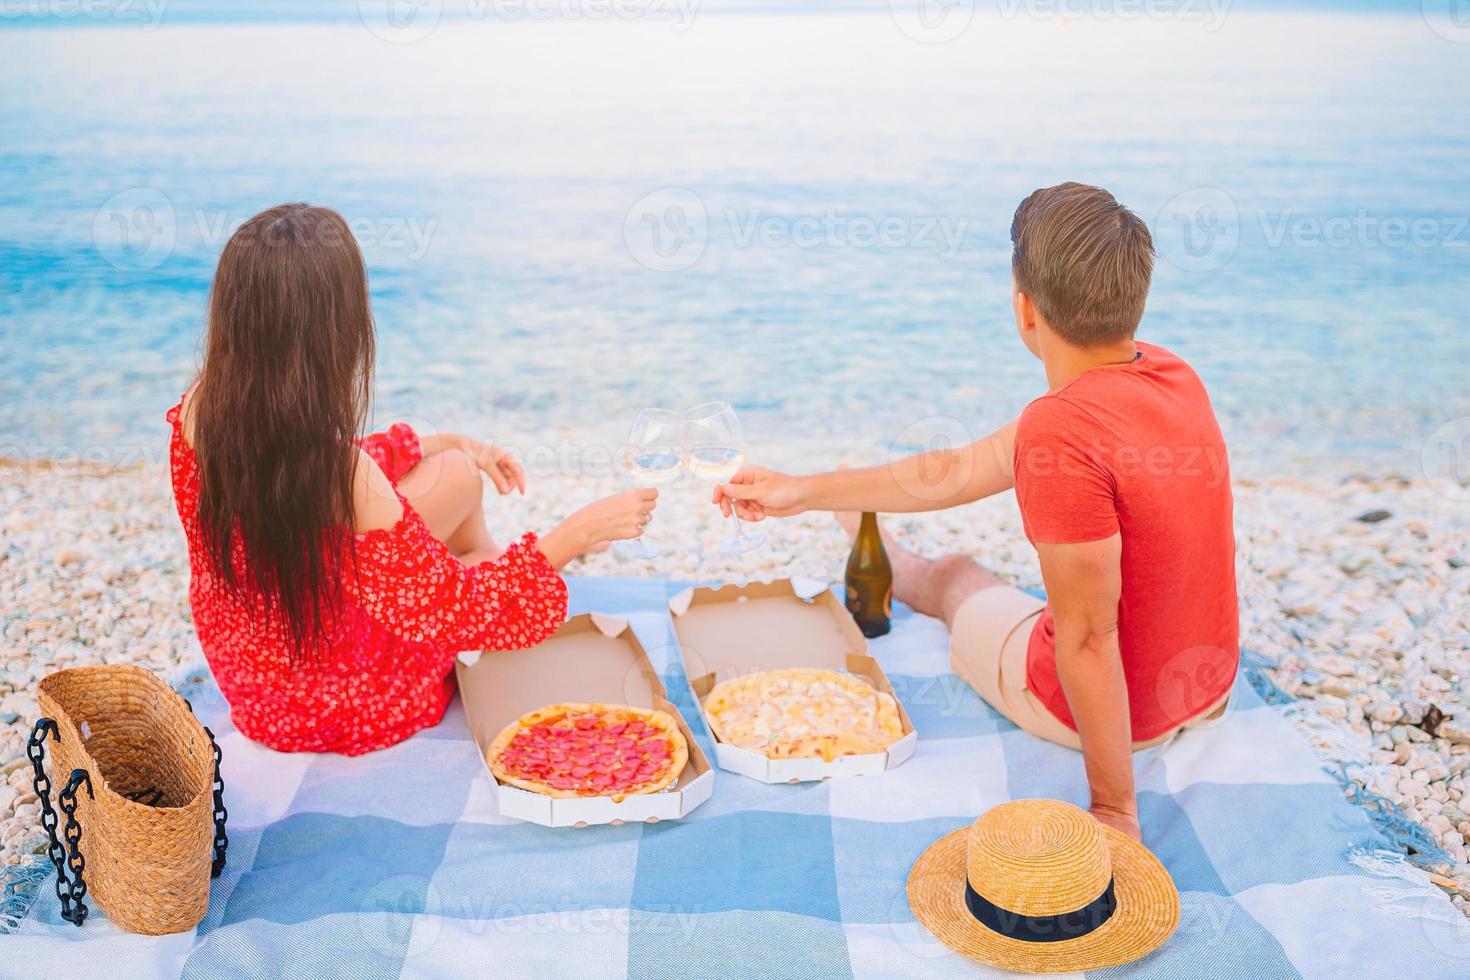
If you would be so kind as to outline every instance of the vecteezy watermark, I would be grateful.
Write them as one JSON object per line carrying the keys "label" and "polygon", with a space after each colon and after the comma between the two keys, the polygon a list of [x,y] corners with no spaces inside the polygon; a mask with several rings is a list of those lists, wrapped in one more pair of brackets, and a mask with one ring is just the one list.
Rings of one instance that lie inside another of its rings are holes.
{"label": "vecteezy watermark", "polygon": [[708,238],[708,213],[703,201],[694,191],[683,187],[665,187],[644,196],[634,203],[625,216],[623,233],[625,244],[631,256],[641,265],[653,271],[668,272],[687,270],[697,263],[704,252]]}
{"label": "vecteezy watermark", "polygon": [[1220,647],[1206,644],[1187,648],[1171,654],[1164,663],[1155,678],[1153,696],[1160,713],[1172,718],[1194,718],[1216,703],[1230,687],[1235,671],[1236,657]]}
{"label": "vecteezy watermark", "polygon": [[1158,20],[1195,21],[1201,22],[1206,31],[1212,32],[1222,27],[1232,0],[998,0],[999,14],[1004,19],[1019,18],[1118,21]]}
{"label": "vecteezy watermark", "polygon": [[699,0],[454,0],[448,4],[443,0],[358,0],[359,19],[375,37],[390,43],[406,44],[424,40],[446,19],[474,21],[496,20],[501,21],[661,21],[671,23],[675,32],[682,33],[691,26]]}
{"label": "vecteezy watermark", "polygon": [[[419,260],[427,252],[438,223],[436,217],[343,215],[347,228],[362,249],[400,253],[409,260]],[[191,211],[196,234],[206,246],[220,247],[237,233],[250,215],[225,209]],[[329,227],[323,227],[318,233],[323,236],[320,240],[296,240],[296,244],[331,246],[338,244],[335,232]],[[274,244],[267,237],[261,240],[266,245]]]}
{"label": "vecteezy watermark", "polygon": [[952,260],[963,245],[969,219],[938,215],[870,215],[827,208],[815,213],[773,214],[756,209],[725,209],[712,216],[701,197],[687,187],[666,187],[639,198],[625,215],[623,231],[626,248],[635,261],[649,270],[664,272],[689,270],[701,259],[713,232],[719,231],[738,249],[909,248],[933,250],[941,260]]}
{"label": "vecteezy watermark", "polygon": [[942,260],[952,260],[961,247],[968,224],[968,219],[934,215],[912,216],[851,214],[828,208],[817,214],[769,215],[756,211],[725,210],[723,216],[737,247],[748,248],[754,243],[766,248],[913,248],[934,250]]}
{"label": "vecteezy watermark", "polygon": [[889,0],[890,16],[899,30],[913,40],[926,44],[941,44],[956,39],[968,29],[975,16],[975,0]]}
{"label": "vecteezy watermark", "polygon": [[1216,488],[1229,482],[1228,456],[1223,444],[1208,445],[1138,444],[1111,445],[1075,444],[1022,446],[1017,449],[1014,462],[1017,479],[1057,479],[1088,482],[1103,475],[1187,480],[1207,490]]}
{"label": "vecteezy watermark", "polygon": [[368,31],[383,41],[396,44],[407,44],[423,40],[436,29],[443,15],[443,0],[358,0],[359,18]]}
{"label": "vecteezy watermark", "polygon": [[1447,248],[1470,249],[1470,217],[1458,217],[1380,215],[1359,207],[1350,213],[1323,216],[1298,212],[1291,209],[1259,210],[1256,214],[1266,245],[1273,248],[1285,245],[1302,248]]}
{"label": "vecteezy watermark", "polygon": [[0,0],[0,22],[9,20],[62,21],[87,21],[98,24],[107,23],[136,25],[145,31],[153,31],[159,26],[165,13],[169,0]]}
{"label": "vecteezy watermark", "polygon": [[1182,270],[1191,272],[1212,271],[1223,267],[1234,255],[1240,240],[1240,216],[1234,201],[1225,191],[1215,187],[1200,187],[1184,191],[1167,201],[1156,216],[1152,232],[1155,248],[1161,256]]}
{"label": "vecteezy watermark", "polygon": [[[549,895],[542,899],[501,900],[482,895],[441,891],[428,876],[409,873],[387,877],[365,892],[355,916],[359,936],[369,949],[389,957],[411,959],[431,953],[441,937],[443,921],[455,922],[453,937],[475,937],[489,934],[533,940],[536,936],[627,936],[636,926],[626,911],[595,905],[573,895]],[[640,908],[654,915],[638,918],[636,928],[640,936],[663,939],[684,947],[692,940],[705,909],[653,903]]]}
{"label": "vecteezy watermark", "polygon": [[[1129,22],[1148,19],[1157,20],[1198,21],[1209,32],[1219,30],[1226,18],[1232,0],[997,0],[993,13],[1003,20],[1031,19],[1038,20],[1088,20]],[[900,31],[914,40],[927,44],[940,44],[953,40],[966,32],[975,19],[976,7],[974,0],[889,0],[890,15]]]}
{"label": "vecteezy watermark", "polygon": [[1421,467],[1426,480],[1433,489],[1444,497],[1457,502],[1470,502],[1470,417],[1461,417],[1444,423],[1431,434],[1421,449]]}
{"label": "vecteezy watermark", "polygon": [[124,271],[148,271],[160,265],[173,251],[177,235],[177,219],[172,201],[162,192],[150,187],[134,187],[122,191],[108,199],[94,215],[92,234],[94,243],[102,257],[113,266]]}
{"label": "vecteezy watermark", "polygon": [[167,447],[156,442],[137,443],[123,442],[82,444],[43,442],[32,439],[24,442],[0,442],[0,457],[7,465],[29,471],[40,471],[58,468],[78,467],[98,475],[110,475],[121,471],[140,469],[153,473],[166,473],[169,461]]}
{"label": "vecteezy watermark", "polygon": [[385,956],[394,957],[413,956],[428,951],[438,939],[443,905],[440,892],[428,877],[416,874],[401,874],[384,879],[363,895],[356,918],[359,935],[368,948]]}
{"label": "vecteezy watermark", "polygon": [[1196,187],[1175,195],[1161,208],[1151,227],[1157,253],[1176,267],[1189,272],[1215,271],[1230,263],[1243,241],[1269,249],[1366,249],[1437,248],[1470,250],[1470,215],[1385,214],[1361,207],[1332,213],[1311,212],[1296,208],[1257,208],[1244,213],[1228,193],[1217,187]]}
{"label": "vecteezy watermark", "polygon": [[1470,0],[1421,0],[1421,10],[1425,21],[1431,30],[1440,37],[1453,43],[1470,44]]}
{"label": "vecteezy watermark", "polygon": [[[132,187],[112,196],[93,214],[92,239],[100,255],[111,265],[123,271],[144,272],[157,268],[171,255],[182,235],[212,251],[219,251],[252,215],[228,209],[195,209],[181,214],[167,194],[151,186]],[[413,262],[426,255],[438,223],[437,218],[405,215],[371,216],[343,216],[352,235],[363,250],[399,254]],[[295,239],[294,244],[331,246],[338,243],[326,239],[312,242]],[[323,229],[320,234],[333,235],[332,229]]]}
{"label": "vecteezy watermark", "polygon": [[[943,502],[968,483],[977,462],[967,448],[976,440],[969,428],[959,419],[949,416],[930,416],[911,423],[891,441],[889,449],[889,469],[900,488],[917,500],[933,503]],[[1009,469],[1009,459],[1003,463]]]}

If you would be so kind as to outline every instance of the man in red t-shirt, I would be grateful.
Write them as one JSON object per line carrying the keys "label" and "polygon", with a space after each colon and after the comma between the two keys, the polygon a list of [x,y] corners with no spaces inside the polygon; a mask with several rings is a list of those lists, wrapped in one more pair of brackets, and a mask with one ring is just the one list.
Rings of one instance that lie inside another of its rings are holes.
{"label": "man in red t-shirt", "polygon": [[951,664],[989,703],[1026,731],[1082,751],[1095,817],[1141,839],[1130,754],[1221,714],[1234,681],[1239,655],[1231,490],[1226,449],[1204,385],[1181,357],[1133,338],[1144,311],[1154,255],[1150,232],[1140,219],[1101,188],[1068,183],[1034,192],[1017,208],[1012,227],[1013,306],[1020,339],[1043,363],[1049,389],[1005,427],[961,449],[931,451],[884,466],[797,477],[749,466],[714,492],[715,503],[752,521],[810,510],[907,512],[955,507],[1014,487],[1026,534],[1037,550],[1048,598],[1045,603],[998,579],[965,554],[926,560],[887,540],[897,597],[918,611],[943,618],[951,629]]}

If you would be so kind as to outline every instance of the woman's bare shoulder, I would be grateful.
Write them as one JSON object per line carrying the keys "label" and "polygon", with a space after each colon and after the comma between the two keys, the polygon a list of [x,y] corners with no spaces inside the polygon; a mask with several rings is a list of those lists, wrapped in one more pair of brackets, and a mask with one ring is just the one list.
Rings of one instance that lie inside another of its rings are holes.
{"label": "woman's bare shoulder", "polygon": [[179,419],[181,432],[185,443],[192,448],[194,444],[194,420],[193,401],[199,386],[199,380],[196,378],[183,395],[180,404]]}
{"label": "woman's bare shoulder", "polygon": [[390,530],[403,518],[403,507],[391,482],[369,455],[360,448],[356,448],[356,463],[353,473],[353,487],[354,529],[357,534],[377,530]]}

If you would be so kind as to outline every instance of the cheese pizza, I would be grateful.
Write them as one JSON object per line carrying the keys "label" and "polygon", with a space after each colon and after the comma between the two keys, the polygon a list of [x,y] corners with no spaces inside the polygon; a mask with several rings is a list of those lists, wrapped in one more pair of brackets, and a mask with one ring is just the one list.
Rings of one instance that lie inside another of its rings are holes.
{"label": "cheese pizza", "polygon": [[895,699],[856,676],[829,670],[802,668],[785,668],[762,671],[724,681],[714,687],[702,703],[716,737],[724,742],[762,753],[769,758],[800,758],[819,757],[829,762],[840,756],[881,752],[905,734]]}
{"label": "cheese pizza", "polygon": [[525,714],[496,735],[486,752],[492,773],[499,782],[553,797],[608,796],[619,802],[628,795],[655,793],[674,783],[688,761],[688,746],[675,720],[663,711],[608,704],[569,703],[550,705]]}

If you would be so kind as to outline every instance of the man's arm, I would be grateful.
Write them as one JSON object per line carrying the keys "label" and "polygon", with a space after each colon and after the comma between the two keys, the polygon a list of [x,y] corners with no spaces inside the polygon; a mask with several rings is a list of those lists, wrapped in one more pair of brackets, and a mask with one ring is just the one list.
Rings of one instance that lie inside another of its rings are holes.
{"label": "man's arm", "polygon": [[1118,607],[1121,589],[1121,536],[1116,533],[1102,540],[1071,544],[1037,544],[1048,602],[1055,622],[1056,661],[1058,673],[1081,740],[1085,769],[1091,793],[1091,813],[1101,821],[1141,840],[1133,778],[1131,724],[1128,695],[1118,639]]}
{"label": "man's arm", "polygon": [[1009,489],[1014,485],[1013,458],[1016,424],[1013,420],[984,438],[955,449],[935,449],[879,466],[843,470],[798,477],[754,466],[740,470],[728,484],[715,487],[713,499],[728,517],[733,505],[741,519],[760,520],[767,516],[785,517],[809,510],[854,510],[892,513],[940,510],[971,502]]}

